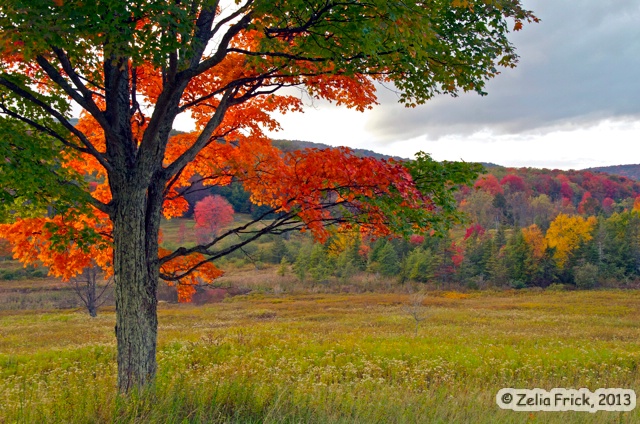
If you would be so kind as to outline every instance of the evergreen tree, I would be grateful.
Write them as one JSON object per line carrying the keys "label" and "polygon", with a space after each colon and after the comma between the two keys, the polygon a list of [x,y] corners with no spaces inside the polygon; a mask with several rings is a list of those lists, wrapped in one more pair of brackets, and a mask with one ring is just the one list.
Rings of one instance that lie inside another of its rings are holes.
{"label": "evergreen tree", "polygon": [[349,250],[345,250],[337,257],[334,275],[336,275],[342,282],[346,282],[352,277],[359,271],[358,265],[354,261],[352,257],[353,256],[349,254]]}
{"label": "evergreen tree", "polygon": [[388,242],[383,245],[383,246],[379,252],[378,257],[379,271],[382,275],[387,277],[394,276],[398,275],[400,271],[400,261],[397,253],[392,243]]}
{"label": "evergreen tree", "polygon": [[508,272],[505,261],[505,256],[503,251],[494,240],[491,244],[487,260],[487,271],[489,279],[494,285],[503,285],[507,283],[508,279]]}
{"label": "evergreen tree", "polygon": [[308,263],[308,274],[314,282],[318,283],[327,282],[332,273],[332,267],[324,245],[317,243],[312,248]]}
{"label": "evergreen tree", "polygon": [[295,274],[301,282],[305,281],[308,274],[308,270],[310,265],[310,258],[313,246],[309,243],[304,243],[300,248],[297,256],[295,261],[293,265],[293,269]]}
{"label": "evergreen tree", "polygon": [[351,262],[357,271],[362,271],[366,270],[367,264],[367,258],[361,254],[362,241],[360,237],[354,239],[354,243],[350,245],[345,252],[349,261]]}
{"label": "evergreen tree", "polygon": [[287,254],[288,254],[287,247],[282,237],[275,235],[273,244],[266,258],[268,262],[276,264],[281,263],[282,260],[286,258]]}
{"label": "evergreen tree", "polygon": [[515,228],[513,231],[509,240],[505,246],[505,263],[507,270],[507,277],[513,282],[515,281],[527,284],[531,276],[527,264],[530,263],[530,254],[529,249],[519,228]]}
{"label": "evergreen tree", "polygon": [[497,230],[495,237],[495,243],[498,250],[505,246],[507,240],[505,227],[504,225],[500,225]]}
{"label": "evergreen tree", "polygon": [[289,267],[289,263],[286,257],[282,257],[279,268],[278,267],[277,274],[280,276],[284,276],[287,274]]}
{"label": "evergreen tree", "polygon": [[419,247],[409,253],[404,265],[403,275],[410,280],[424,283],[433,280],[434,276],[434,258],[429,249],[425,250]]}

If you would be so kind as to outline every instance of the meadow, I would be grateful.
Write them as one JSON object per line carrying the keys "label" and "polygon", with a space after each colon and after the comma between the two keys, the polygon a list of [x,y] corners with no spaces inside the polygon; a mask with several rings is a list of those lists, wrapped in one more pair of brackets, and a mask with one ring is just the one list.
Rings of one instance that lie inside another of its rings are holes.
{"label": "meadow", "polygon": [[135,423],[520,423],[640,423],[640,408],[630,412],[518,412],[498,409],[494,396],[502,387],[551,389],[555,387],[595,389],[605,387],[640,389],[640,290],[566,291],[524,290],[476,292],[432,291],[421,297],[403,293],[337,293],[277,294],[253,293],[203,305],[161,303],[159,311],[158,381],[154,392],[121,399],[115,389],[115,347],[113,307],[103,308],[93,320],[82,309],[5,309],[0,314],[0,423],[34,423],[51,422],[80,423],[110,422]]}

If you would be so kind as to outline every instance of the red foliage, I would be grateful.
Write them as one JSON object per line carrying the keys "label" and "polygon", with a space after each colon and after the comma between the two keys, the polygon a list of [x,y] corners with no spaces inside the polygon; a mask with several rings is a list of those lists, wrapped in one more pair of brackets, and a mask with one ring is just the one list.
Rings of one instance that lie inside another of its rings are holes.
{"label": "red foliage", "polygon": [[480,189],[491,194],[495,196],[496,194],[503,193],[503,189],[495,176],[491,174],[486,174],[488,175],[481,176],[476,182],[474,186],[475,188]]}
{"label": "red foliage", "polygon": [[590,192],[586,191],[584,194],[582,199],[578,206],[579,213],[587,215],[596,215],[597,210],[600,205],[597,199],[593,198]]}
{"label": "red foliage", "polygon": [[194,210],[194,217],[196,222],[195,226],[197,230],[201,230],[204,236],[215,236],[221,228],[233,222],[234,210],[230,203],[224,197],[217,195],[208,196],[196,203]]}
{"label": "red foliage", "polygon": [[455,242],[452,242],[451,247],[450,245],[451,258],[454,268],[458,268],[464,259],[464,255],[463,250],[461,247],[457,246]]}
{"label": "red foliage", "polygon": [[509,174],[502,178],[500,185],[508,187],[511,191],[515,192],[522,191],[526,191],[527,187],[523,178],[519,176],[513,174]]}
{"label": "red foliage", "polygon": [[464,240],[466,240],[471,237],[475,235],[480,236],[484,235],[486,229],[479,224],[474,224],[467,228],[465,233]]}
{"label": "red foliage", "polygon": [[414,245],[420,245],[424,242],[425,238],[423,235],[419,235],[413,234],[415,235],[411,235],[410,239],[410,243]]}
{"label": "red foliage", "polygon": [[[168,275],[172,275],[181,274],[192,268],[198,263],[202,264],[197,269],[178,281],[168,281],[169,286],[177,286],[178,297],[178,301],[182,303],[190,302],[193,296],[196,292],[196,286],[209,283],[223,275],[223,272],[210,262],[206,262],[204,256],[197,253],[186,256],[180,256],[166,263],[161,266],[161,273]],[[168,256],[171,252],[160,247],[159,254],[162,257]]]}
{"label": "red foliage", "polygon": [[362,258],[368,258],[371,249],[370,245],[366,244],[363,243],[359,248],[358,253]]}
{"label": "red foliage", "polygon": [[554,187],[557,188],[557,184],[551,176],[547,175],[539,175],[534,181],[534,187],[536,192],[542,194],[547,194],[547,195],[551,194],[554,189]]}
{"label": "red foliage", "polygon": [[574,192],[568,182],[564,181],[561,185],[560,192],[563,198],[571,200],[574,194]]}
{"label": "red foliage", "polygon": [[605,213],[611,213],[613,210],[613,206],[615,203],[615,202],[612,198],[608,197],[604,199],[602,203],[602,207]]}

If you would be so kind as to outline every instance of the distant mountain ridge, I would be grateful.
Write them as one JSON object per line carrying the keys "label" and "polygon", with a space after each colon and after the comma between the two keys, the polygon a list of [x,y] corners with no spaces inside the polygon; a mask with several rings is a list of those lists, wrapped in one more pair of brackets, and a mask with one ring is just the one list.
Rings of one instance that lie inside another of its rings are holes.
{"label": "distant mountain ridge", "polygon": [[627,165],[620,165],[600,167],[587,168],[586,171],[602,172],[608,174],[623,176],[635,180],[640,181],[640,164],[629,164]]}
{"label": "distant mountain ridge", "polygon": [[[306,149],[306,148],[323,149],[333,148],[334,147],[323,143],[319,143],[297,140],[272,140],[273,145],[284,152],[287,152]],[[385,159],[406,160],[408,159],[397,156],[392,156],[378,153],[371,150],[365,149],[350,148],[356,156],[363,157],[371,157],[377,159]]]}

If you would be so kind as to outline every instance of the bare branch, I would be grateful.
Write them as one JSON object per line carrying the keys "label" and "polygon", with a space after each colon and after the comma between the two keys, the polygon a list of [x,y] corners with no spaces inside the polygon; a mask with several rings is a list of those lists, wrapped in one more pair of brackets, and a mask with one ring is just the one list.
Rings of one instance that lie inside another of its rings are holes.
{"label": "bare branch", "polygon": [[[207,244],[195,246],[188,249],[181,247],[165,257],[161,257],[159,261],[161,265],[177,257],[183,256],[187,256],[193,253],[209,254],[208,249],[217,243],[232,235],[236,235],[245,231],[255,224],[260,223],[270,214],[276,212],[276,209],[270,209],[258,217],[243,225],[229,230],[217,237]],[[298,214],[294,213],[290,213],[284,216],[287,219],[293,218]],[[280,218],[281,221],[284,218]],[[247,244],[245,243],[241,245]]]}
{"label": "bare branch", "polygon": [[[82,81],[80,75],[76,72],[67,55],[62,49],[56,47],[52,47],[64,71],[69,77],[75,86],[82,95],[87,107],[80,103],[86,109],[93,115],[95,110],[96,111],[102,114],[92,97],[94,92],[86,87]],[[42,61],[50,65],[44,58],[38,62]],[[49,73],[45,68],[45,72]]]}

